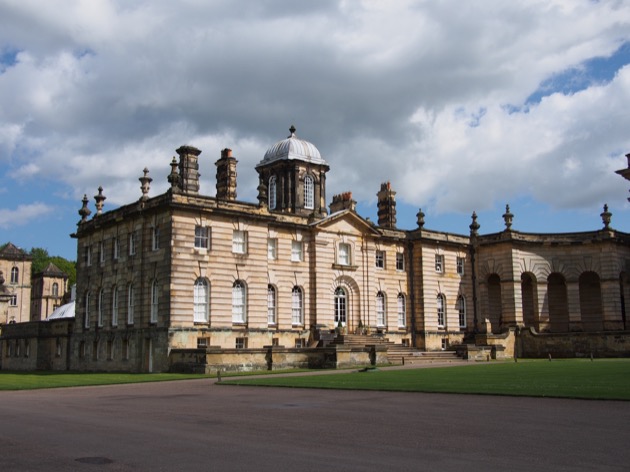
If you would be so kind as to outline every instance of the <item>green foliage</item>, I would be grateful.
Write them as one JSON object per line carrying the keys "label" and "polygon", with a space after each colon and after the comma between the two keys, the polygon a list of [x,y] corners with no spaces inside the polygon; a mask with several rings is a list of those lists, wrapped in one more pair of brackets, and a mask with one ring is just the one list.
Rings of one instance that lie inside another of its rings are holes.
{"label": "green foliage", "polygon": [[41,248],[33,248],[29,251],[32,258],[32,273],[35,274],[44,270],[51,261],[54,264],[69,276],[68,283],[68,289],[76,282],[76,263],[59,256],[50,256],[47,249]]}
{"label": "green foliage", "polygon": [[38,273],[44,270],[48,264],[50,259],[49,253],[46,249],[40,248],[32,248],[30,251],[30,255],[32,258],[32,268],[31,270],[32,274]]}
{"label": "green foliage", "polygon": [[54,256],[50,258],[50,262],[54,263],[55,265],[69,276],[68,283],[68,288],[69,288],[76,283],[76,261],[70,261],[62,257],[58,256]]}
{"label": "green foliage", "polygon": [[569,360],[556,360],[552,362],[537,360],[521,360],[517,362],[498,362],[451,367],[392,370],[381,370],[376,372],[320,375],[297,377],[257,378],[222,381],[222,385],[256,385],[265,386],[394,391],[438,393],[477,394],[575,398],[630,400],[630,359],[601,359],[591,360],[573,359]]}

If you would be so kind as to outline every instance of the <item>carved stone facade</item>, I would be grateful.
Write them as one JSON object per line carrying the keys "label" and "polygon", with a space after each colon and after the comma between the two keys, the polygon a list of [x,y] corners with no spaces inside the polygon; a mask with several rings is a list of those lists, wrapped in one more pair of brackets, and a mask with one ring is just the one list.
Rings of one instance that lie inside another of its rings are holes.
{"label": "carved stone facade", "polygon": [[[139,200],[111,211],[97,211],[93,218],[85,200],[76,234],[78,255],[76,315],[74,326],[59,343],[69,370],[165,371],[208,356],[247,368],[264,368],[276,354],[276,365],[326,362],[321,345],[322,335],[330,332],[356,333],[426,350],[441,350],[483,339],[494,346],[509,333],[528,328],[547,337],[536,340],[530,335],[522,346],[539,354],[559,335],[566,356],[572,335],[580,332],[580,339],[606,332],[627,336],[626,300],[630,300],[628,265],[630,258],[630,235],[611,229],[608,210],[603,213],[603,230],[565,234],[529,234],[512,230],[514,216],[507,207],[505,231],[481,236],[475,214],[467,236],[426,229],[423,211],[419,211],[417,230],[396,229],[395,194],[388,182],[379,190],[379,225],[357,215],[350,191],[333,197],[329,213],[325,206],[325,180],[329,167],[313,144],[297,138],[293,127],[290,136],[271,147],[256,167],[259,177],[258,204],[236,201],[236,160],[229,149],[222,150],[217,166],[217,197],[199,193],[199,169],[205,166],[200,150],[187,146],[180,147],[168,179],[172,187],[164,194],[150,198],[148,170],[140,179],[142,194]],[[382,348],[342,355],[355,359],[382,358]],[[518,351],[512,335],[509,353]],[[97,205],[105,198],[99,190]]]}

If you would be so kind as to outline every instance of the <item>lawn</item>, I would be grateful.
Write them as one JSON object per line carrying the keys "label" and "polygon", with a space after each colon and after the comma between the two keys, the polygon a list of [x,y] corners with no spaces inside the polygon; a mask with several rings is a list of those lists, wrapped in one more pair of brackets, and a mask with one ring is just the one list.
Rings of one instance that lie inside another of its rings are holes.
{"label": "lawn", "polygon": [[323,375],[235,379],[225,380],[222,385],[249,385],[283,387],[424,392],[470,394],[481,394],[547,397],[630,400],[630,359],[608,359],[584,360],[572,359],[568,360],[521,360],[517,362],[499,362],[450,367],[395,370],[380,370]]}
{"label": "lawn", "polygon": [[153,374],[104,373],[75,373],[43,372],[6,372],[0,371],[0,390],[20,390],[65,387],[86,386],[165,381],[203,378],[205,376],[197,374],[171,374],[167,373]]}

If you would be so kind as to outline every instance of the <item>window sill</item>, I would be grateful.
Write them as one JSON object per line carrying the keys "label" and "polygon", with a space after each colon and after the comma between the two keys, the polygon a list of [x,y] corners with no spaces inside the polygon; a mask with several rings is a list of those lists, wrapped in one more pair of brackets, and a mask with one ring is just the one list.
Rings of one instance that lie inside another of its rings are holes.
{"label": "window sill", "polygon": [[333,263],[332,266],[333,269],[338,270],[343,270],[356,271],[358,268],[358,266],[354,265],[342,265],[344,264]]}

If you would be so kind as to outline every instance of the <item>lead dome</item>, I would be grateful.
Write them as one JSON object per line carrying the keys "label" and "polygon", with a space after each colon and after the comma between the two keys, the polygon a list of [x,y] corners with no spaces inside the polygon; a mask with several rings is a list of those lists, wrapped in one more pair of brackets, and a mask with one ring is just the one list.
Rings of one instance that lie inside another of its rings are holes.
{"label": "lead dome", "polygon": [[320,153],[316,146],[308,141],[300,139],[296,136],[296,128],[291,126],[290,130],[290,135],[285,139],[277,142],[267,150],[262,161],[256,167],[268,164],[272,162],[283,160],[299,160],[315,164],[328,165],[326,161],[322,158]]}

